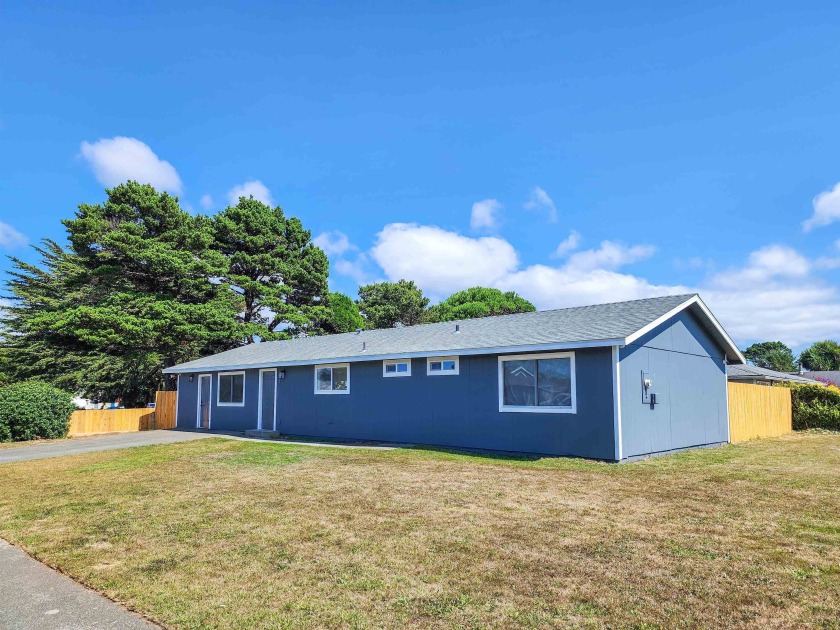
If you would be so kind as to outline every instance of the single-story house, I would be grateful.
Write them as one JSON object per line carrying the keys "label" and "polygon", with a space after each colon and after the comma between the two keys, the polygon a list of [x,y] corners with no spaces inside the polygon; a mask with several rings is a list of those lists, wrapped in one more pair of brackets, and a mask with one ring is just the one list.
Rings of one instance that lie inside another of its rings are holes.
{"label": "single-story house", "polygon": [[617,461],[729,441],[726,363],[745,363],[745,358],[697,294],[691,294],[475,319],[252,344],[169,368],[164,372],[178,375],[177,427],[240,431],[257,429],[318,438],[369,440],[582,457]]}
{"label": "single-story house", "polygon": [[728,381],[760,385],[771,386],[776,383],[794,383],[813,384],[813,381],[808,379],[801,375],[781,372],[746,364],[735,364],[727,366]]}
{"label": "single-story house", "polygon": [[803,372],[799,375],[806,379],[809,383],[818,382],[824,384],[831,384],[840,388],[840,371],[835,370],[833,371],[813,371]]}

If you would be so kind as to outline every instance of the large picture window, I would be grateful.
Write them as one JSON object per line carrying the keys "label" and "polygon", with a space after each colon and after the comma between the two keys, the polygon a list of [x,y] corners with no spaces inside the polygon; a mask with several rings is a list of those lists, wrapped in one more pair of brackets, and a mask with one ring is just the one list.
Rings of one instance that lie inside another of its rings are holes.
{"label": "large picture window", "polygon": [[345,364],[321,365],[315,367],[315,394],[349,394],[349,364]]}
{"label": "large picture window", "polygon": [[553,353],[551,354],[517,355],[499,357],[499,411],[558,413],[576,413],[574,353]]}
{"label": "large picture window", "polygon": [[244,390],[245,372],[230,372],[228,373],[220,373],[218,376],[218,390],[217,404],[223,406],[244,406]]}

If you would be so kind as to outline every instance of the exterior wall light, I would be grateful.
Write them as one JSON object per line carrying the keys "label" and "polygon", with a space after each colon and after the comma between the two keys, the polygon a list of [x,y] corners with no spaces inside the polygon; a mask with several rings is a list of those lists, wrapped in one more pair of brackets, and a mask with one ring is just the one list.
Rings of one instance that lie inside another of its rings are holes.
{"label": "exterior wall light", "polygon": [[284,379],[286,374],[285,371],[286,370],[279,370],[278,373],[278,380],[280,380]]}

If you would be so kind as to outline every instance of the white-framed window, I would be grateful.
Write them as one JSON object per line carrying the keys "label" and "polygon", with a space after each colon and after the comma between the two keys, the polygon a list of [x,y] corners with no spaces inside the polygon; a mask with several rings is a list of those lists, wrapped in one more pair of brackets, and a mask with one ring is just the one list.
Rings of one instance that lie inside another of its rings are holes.
{"label": "white-framed window", "polygon": [[459,375],[459,357],[455,356],[450,356],[448,357],[429,357],[427,360],[427,375]]}
{"label": "white-framed window", "polygon": [[245,371],[238,371],[236,372],[223,372],[218,374],[217,401],[217,405],[222,406],[244,406]]}
{"label": "white-framed window", "polygon": [[339,363],[341,364],[316,365],[314,369],[314,394],[349,394],[349,376],[350,368],[349,363]]}
{"label": "white-framed window", "polygon": [[555,413],[576,413],[575,356],[573,352],[499,356],[498,361],[499,399],[499,412]]}
{"label": "white-framed window", "polygon": [[404,359],[402,360],[383,360],[383,377],[396,377],[411,376],[411,359]]}

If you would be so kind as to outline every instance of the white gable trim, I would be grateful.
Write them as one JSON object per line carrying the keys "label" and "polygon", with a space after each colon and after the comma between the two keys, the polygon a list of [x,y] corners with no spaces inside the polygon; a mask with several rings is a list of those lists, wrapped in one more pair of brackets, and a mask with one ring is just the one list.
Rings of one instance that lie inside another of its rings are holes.
{"label": "white gable trim", "polygon": [[684,310],[694,305],[696,305],[701,311],[708,323],[719,336],[725,349],[727,357],[734,358],[740,363],[745,364],[746,360],[734,342],[698,295],[695,295],[684,302],[638,330],[627,337],[625,341],[625,345],[631,344],[649,332]]}

